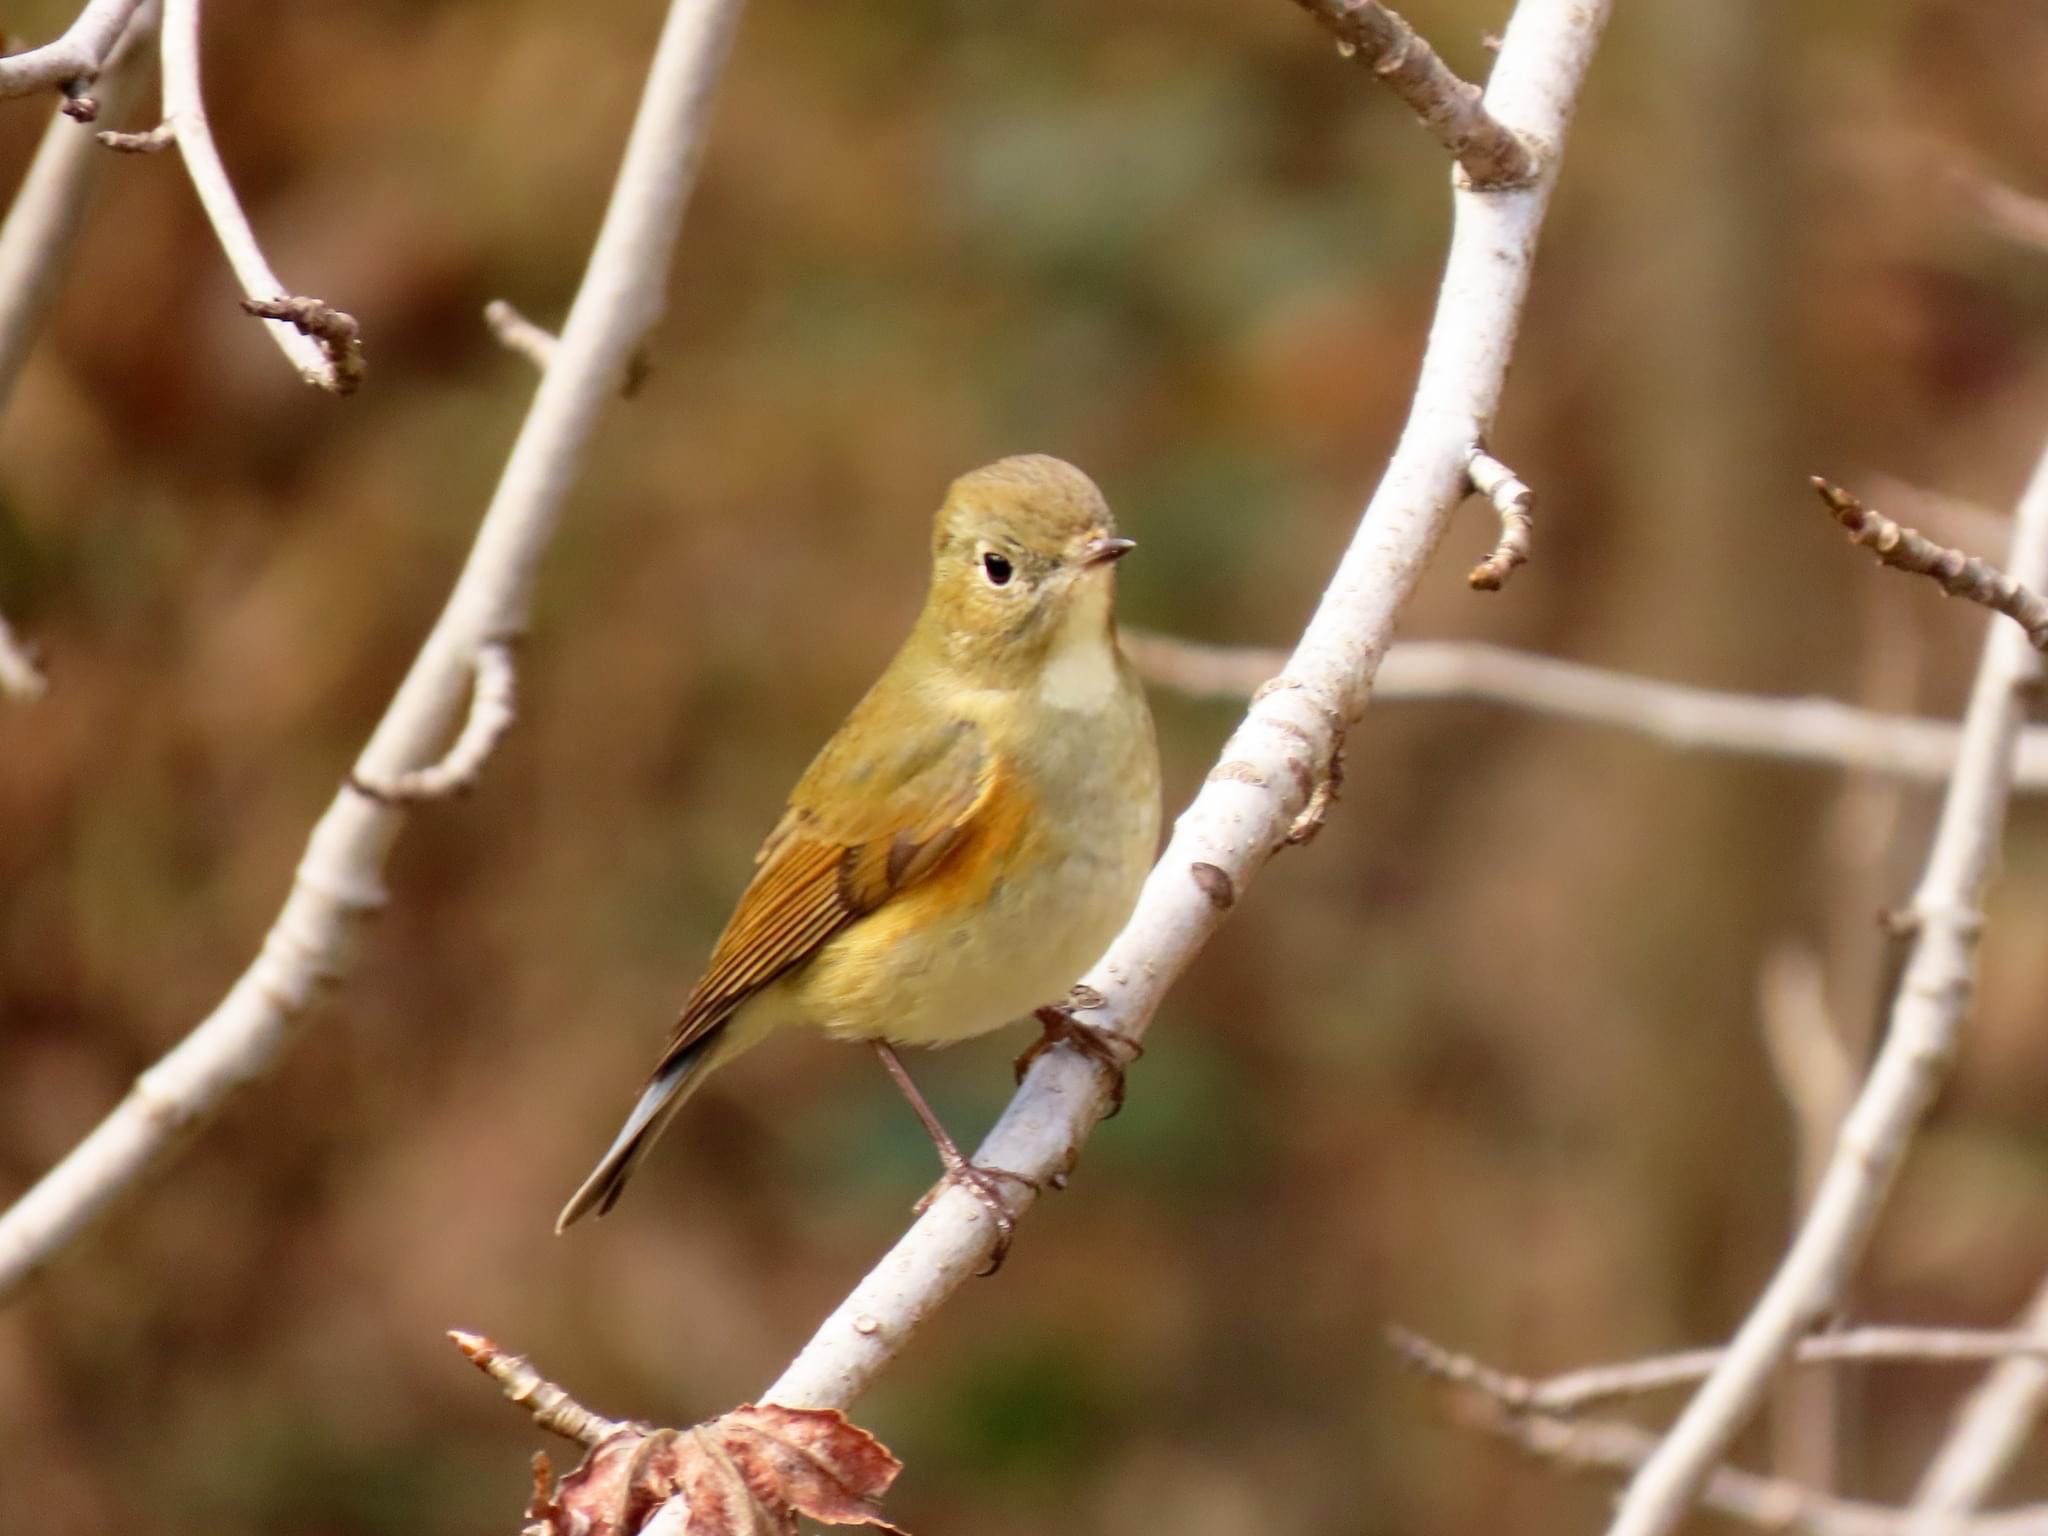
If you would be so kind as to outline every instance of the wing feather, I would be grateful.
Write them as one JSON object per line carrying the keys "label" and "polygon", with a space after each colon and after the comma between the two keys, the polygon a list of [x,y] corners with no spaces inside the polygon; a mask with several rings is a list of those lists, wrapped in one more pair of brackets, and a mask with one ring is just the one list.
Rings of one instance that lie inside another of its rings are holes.
{"label": "wing feather", "polygon": [[747,998],[804,960],[837,931],[928,876],[965,842],[986,806],[999,766],[978,727],[962,719],[920,732],[910,749],[864,750],[860,744],[882,733],[859,728],[875,702],[871,696],[803,777],[778,825],[761,846],[755,876],[741,897],[679,1019],[662,1063],[664,1068],[719,1025]]}

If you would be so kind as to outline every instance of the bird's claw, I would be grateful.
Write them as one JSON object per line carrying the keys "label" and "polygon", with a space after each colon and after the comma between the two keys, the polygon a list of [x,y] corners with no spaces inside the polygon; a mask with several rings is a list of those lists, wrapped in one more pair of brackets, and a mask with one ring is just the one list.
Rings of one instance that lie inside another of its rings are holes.
{"label": "bird's claw", "polygon": [[973,1195],[987,1211],[996,1229],[996,1242],[986,1267],[978,1272],[979,1277],[992,1276],[1001,1268],[1007,1256],[1015,1232],[1017,1215],[999,1188],[999,1181],[1009,1180],[1035,1193],[1042,1188],[1038,1181],[1011,1170],[976,1164],[963,1159],[956,1163],[949,1163],[945,1176],[917,1202],[914,1211],[921,1216],[948,1185],[958,1185]]}
{"label": "bird's claw", "polygon": [[1034,1016],[1042,1026],[1044,1034],[1018,1057],[1014,1066],[1019,1082],[1040,1054],[1058,1044],[1065,1043],[1106,1070],[1110,1078],[1110,1107],[1104,1119],[1120,1113],[1125,1101],[1125,1076],[1127,1067],[1143,1054],[1143,1045],[1115,1031],[1079,1021],[1070,1006],[1056,1005],[1036,1009]]}

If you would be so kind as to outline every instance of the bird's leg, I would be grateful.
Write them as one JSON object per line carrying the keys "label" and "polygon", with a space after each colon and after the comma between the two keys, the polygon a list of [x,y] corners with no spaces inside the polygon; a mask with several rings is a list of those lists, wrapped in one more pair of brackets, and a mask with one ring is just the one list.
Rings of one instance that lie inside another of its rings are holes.
{"label": "bird's leg", "polygon": [[1016,1059],[1015,1068],[1019,1082],[1040,1053],[1063,1042],[1106,1069],[1110,1075],[1110,1107],[1105,1118],[1116,1116],[1124,1105],[1126,1068],[1143,1054],[1143,1045],[1115,1031],[1081,1022],[1075,1015],[1075,1010],[1102,1006],[1103,1000],[1093,989],[1077,986],[1063,1004],[1038,1008],[1034,1015],[1045,1033]]}
{"label": "bird's leg", "polygon": [[[946,1179],[967,1188],[986,1208],[996,1228],[997,1238],[988,1266],[980,1272],[983,1276],[994,1275],[1006,1258],[1015,1229],[1016,1217],[997,1186],[998,1179],[1009,1179],[1036,1190],[1037,1182],[1013,1171],[973,1164],[959,1149],[908,1074],[894,1047],[880,1038],[870,1041],[880,1060],[917,1115],[946,1168]],[[937,1192],[935,1188],[916,1208],[921,1212]]]}

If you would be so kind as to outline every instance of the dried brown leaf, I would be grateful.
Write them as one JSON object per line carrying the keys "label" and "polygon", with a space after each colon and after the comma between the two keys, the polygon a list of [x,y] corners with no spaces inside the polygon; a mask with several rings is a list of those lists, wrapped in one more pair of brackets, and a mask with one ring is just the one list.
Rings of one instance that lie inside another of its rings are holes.
{"label": "dried brown leaf", "polygon": [[689,1504],[688,1536],[796,1536],[799,1515],[831,1525],[863,1526],[887,1536],[905,1536],[880,1518],[876,1506],[901,1467],[889,1450],[837,1411],[748,1404],[686,1431],[627,1426],[594,1446],[580,1466],[562,1477],[550,1496],[540,1476],[526,1529],[535,1536],[637,1536],[667,1499],[680,1492]]}

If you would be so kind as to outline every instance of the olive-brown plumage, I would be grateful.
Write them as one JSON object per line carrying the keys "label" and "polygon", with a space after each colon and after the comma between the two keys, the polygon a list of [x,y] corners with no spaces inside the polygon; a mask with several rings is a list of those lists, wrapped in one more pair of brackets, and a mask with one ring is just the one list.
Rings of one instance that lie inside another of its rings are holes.
{"label": "olive-brown plumage", "polygon": [[1042,455],[1004,459],[954,482],[934,524],[932,580],[923,609],[901,650],[798,782],[643,1094],[610,1151],[560,1214],[558,1231],[592,1209],[607,1210],[668,1118],[708,1072],[784,1025],[805,1024],[842,1038],[934,1045],[984,1032],[1060,998],[1127,918],[1157,843],[1159,812],[1157,751],[1142,691],[1114,636],[1114,563],[1127,549],[1097,488],[1074,467]]}

